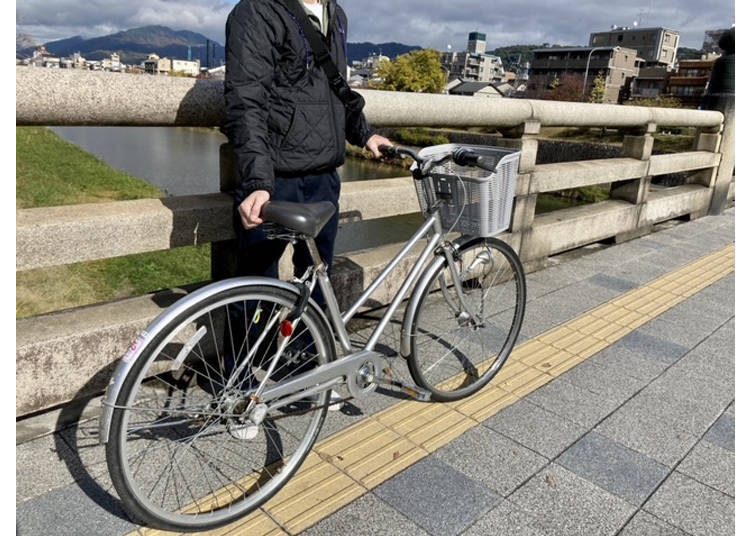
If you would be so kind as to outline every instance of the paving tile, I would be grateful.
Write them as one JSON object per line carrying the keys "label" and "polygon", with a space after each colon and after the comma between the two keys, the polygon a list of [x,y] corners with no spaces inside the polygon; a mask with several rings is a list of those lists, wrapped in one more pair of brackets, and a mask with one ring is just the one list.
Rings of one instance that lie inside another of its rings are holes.
{"label": "paving tile", "polygon": [[501,504],[480,518],[467,530],[461,536],[484,536],[492,534],[499,535],[528,536],[546,536],[546,533],[533,525],[535,519],[508,501],[503,501]]}
{"label": "paving tile", "polygon": [[643,382],[647,382],[652,380],[664,371],[670,364],[649,358],[626,348],[619,341],[599,352],[587,360],[587,362],[603,368],[608,372],[618,377],[627,376],[632,377]]}
{"label": "paving tile", "polygon": [[643,509],[671,524],[689,533],[710,536],[734,535],[734,499],[720,492],[708,487],[693,479],[676,472],[675,471],[644,505]]}
{"label": "paving tile", "polygon": [[516,441],[530,449],[548,458],[553,458],[584,434],[587,429],[577,424],[558,416],[523,399],[483,423],[486,426]]}
{"label": "paving tile", "polygon": [[467,432],[435,453],[439,459],[463,473],[470,478],[503,496],[507,496],[540,468],[547,464],[547,459],[494,431],[484,426],[479,426]]}
{"label": "paving tile", "polygon": [[68,446],[59,435],[48,435],[37,439],[20,444],[16,448],[16,502],[19,503],[44,494],[51,490],[65,486],[71,483],[82,473],[75,465],[72,472],[68,462],[74,458],[74,454]]}
{"label": "paving tile", "polygon": [[432,534],[449,535],[459,534],[477,519],[499,503],[500,497],[431,455],[375,489],[374,494]]}
{"label": "paving tile", "polygon": [[735,493],[735,454],[706,440],[701,440],[693,449],[683,461],[677,466],[677,471],[702,483],[734,497]]}
{"label": "paving tile", "polygon": [[353,534],[365,536],[400,536],[405,535],[428,536],[428,533],[373,494],[369,493],[353,502],[311,528],[302,533],[305,536],[323,536]]}
{"label": "paving tile", "polygon": [[128,533],[136,528],[122,509],[119,500],[106,493],[90,496],[77,485],[73,484],[55,490],[16,506],[16,523],[18,534],[25,536],[48,536],[52,527],[55,534],[85,536],[118,535]]}
{"label": "paving tile", "polygon": [[586,280],[587,282],[622,293],[629,291],[637,287],[638,284],[628,280],[604,274],[596,274]]}
{"label": "paving tile", "polygon": [[647,384],[647,380],[638,379],[626,374],[613,374],[610,368],[588,359],[564,374],[564,380],[584,389],[600,395],[619,404],[623,403]]}
{"label": "paving tile", "polygon": [[696,422],[696,411],[700,409],[692,405],[681,402],[676,402],[671,398],[660,393],[648,392],[644,390],[627,402],[595,428],[595,431],[623,445],[639,452],[669,467],[675,466],[698,440],[708,426],[704,422],[706,417],[702,416],[700,422]]}
{"label": "paving tile", "polygon": [[650,335],[677,345],[692,348],[708,337],[718,326],[708,325],[704,322],[688,321],[688,317],[683,317],[677,322],[673,322],[659,318],[654,319],[640,327],[638,331],[644,334]]}
{"label": "paving tile", "polygon": [[553,463],[531,479],[507,499],[534,518],[533,526],[542,530],[544,534],[556,536],[605,535],[614,535],[626,522],[636,508],[624,501],[558,465]]}
{"label": "paving tile", "polygon": [[733,310],[730,311],[726,306],[722,306],[711,300],[703,298],[705,291],[690,297],[686,300],[661,315],[659,318],[666,321],[681,324],[683,323],[698,326],[704,326],[712,331],[724,323],[727,319],[733,315]]}
{"label": "paving tile", "polygon": [[643,503],[654,490],[668,476],[669,468],[633,450],[627,448],[592,431],[579,440],[559,456],[555,462],[567,469],[637,506]]}
{"label": "paving tile", "polygon": [[618,407],[619,402],[579,387],[567,381],[564,376],[553,381],[526,397],[527,401],[542,407],[551,412],[585,427],[590,428]]}
{"label": "paving tile", "polygon": [[663,521],[649,513],[641,510],[637,512],[620,533],[619,536],[690,536],[683,531]]}
{"label": "paving tile", "polygon": [[704,437],[705,440],[729,451],[735,452],[735,419],[733,415],[724,414],[713,424]]}
{"label": "paving tile", "polygon": [[644,333],[638,330],[620,340],[618,344],[629,350],[633,351],[650,358],[670,364],[678,359],[688,352],[689,348],[684,346],[672,343],[661,338]]}

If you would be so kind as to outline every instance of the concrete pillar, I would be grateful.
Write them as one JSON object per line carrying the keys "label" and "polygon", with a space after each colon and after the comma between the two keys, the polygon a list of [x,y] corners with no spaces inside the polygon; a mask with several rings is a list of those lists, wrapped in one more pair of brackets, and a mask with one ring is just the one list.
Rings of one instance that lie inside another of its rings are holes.
{"label": "concrete pillar", "polygon": [[[715,153],[720,151],[720,146],[722,138],[721,131],[721,127],[709,127],[698,129],[694,143],[694,151],[706,151]],[[717,175],[717,168],[712,168],[693,173],[687,178],[686,182],[690,184],[699,184],[709,188],[714,188]],[[708,206],[706,210],[692,216],[702,217],[708,212]]]}
{"label": "concrete pillar", "polygon": [[[228,240],[219,242],[212,242],[211,247],[211,277],[214,282],[232,277],[237,274],[237,263],[236,240]],[[240,177],[237,165],[237,161],[230,143],[225,143],[220,146],[219,174],[220,180],[220,191],[231,194],[240,185]]]}
{"label": "concrete pillar", "polygon": [[537,193],[530,194],[531,175],[536,163],[538,147],[538,136],[540,132],[540,121],[530,120],[510,131],[504,132],[504,135],[520,137],[521,156],[519,166],[519,170],[513,216],[510,229],[511,233],[520,235],[520,249],[519,254],[524,260],[524,246],[525,238],[531,230],[534,222],[537,198]]}
{"label": "concrete pillar", "polygon": [[[636,220],[631,230],[616,235],[615,240],[619,242],[626,241],[650,232],[652,225],[643,223],[642,216],[644,207],[648,200],[648,193],[652,177],[647,174],[639,178],[615,182],[611,184],[610,198],[624,200],[637,206],[636,215]],[[654,142],[653,134],[656,130],[656,123],[649,123],[644,127],[634,130],[624,136],[622,154],[625,157],[644,161],[648,161],[651,157]]]}
{"label": "concrete pillar", "polygon": [[720,138],[718,150],[722,155],[720,164],[715,171],[715,175],[712,181],[713,191],[711,202],[708,209],[708,214],[715,215],[721,213],[727,203],[728,195],[735,167],[735,142],[734,95],[730,99],[728,96],[723,104],[725,119],[723,130]]}

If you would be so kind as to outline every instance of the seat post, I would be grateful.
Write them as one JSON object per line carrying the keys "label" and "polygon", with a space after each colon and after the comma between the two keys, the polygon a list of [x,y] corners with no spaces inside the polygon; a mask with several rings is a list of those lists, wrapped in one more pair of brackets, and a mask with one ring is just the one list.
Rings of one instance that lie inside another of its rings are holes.
{"label": "seat post", "polygon": [[336,333],[336,335],[346,354],[352,353],[351,343],[343,321],[336,297],[330,280],[328,276],[328,265],[323,261],[313,238],[306,237],[305,240],[316,270],[321,291],[327,306],[327,313]]}

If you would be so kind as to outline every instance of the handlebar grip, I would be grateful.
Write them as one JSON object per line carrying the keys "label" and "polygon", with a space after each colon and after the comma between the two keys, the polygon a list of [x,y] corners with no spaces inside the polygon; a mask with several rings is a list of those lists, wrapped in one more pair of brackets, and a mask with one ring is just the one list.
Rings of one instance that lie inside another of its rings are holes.
{"label": "handlebar grip", "polygon": [[383,156],[390,158],[395,158],[399,157],[399,154],[397,148],[393,146],[383,145],[379,145],[378,149]]}
{"label": "handlebar grip", "polygon": [[453,151],[452,156],[455,163],[462,166],[476,166],[491,172],[495,172],[495,167],[492,162],[488,157],[482,156],[465,147],[459,147]]}

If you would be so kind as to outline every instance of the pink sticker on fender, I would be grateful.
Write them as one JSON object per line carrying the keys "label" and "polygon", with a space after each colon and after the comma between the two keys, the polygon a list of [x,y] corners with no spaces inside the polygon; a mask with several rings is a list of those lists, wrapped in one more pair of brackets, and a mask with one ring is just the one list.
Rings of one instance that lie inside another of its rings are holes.
{"label": "pink sticker on fender", "polygon": [[140,333],[138,337],[135,340],[129,347],[122,359],[123,362],[128,363],[132,361],[138,354],[147,335],[146,331]]}

